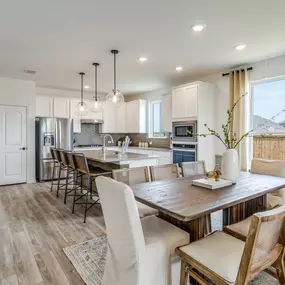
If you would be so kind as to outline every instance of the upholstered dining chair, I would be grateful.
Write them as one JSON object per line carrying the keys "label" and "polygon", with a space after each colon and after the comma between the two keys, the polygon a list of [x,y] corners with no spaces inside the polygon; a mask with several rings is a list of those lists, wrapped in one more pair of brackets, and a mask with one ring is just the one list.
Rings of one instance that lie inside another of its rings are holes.
{"label": "upholstered dining chair", "polygon": [[205,164],[205,162],[203,161],[194,161],[192,162],[182,162],[181,164],[182,176],[184,177],[198,175],[202,175],[206,173]]}
{"label": "upholstered dining chair", "polygon": [[[253,159],[251,166],[251,172],[254,173],[268,175],[276,176],[285,177],[285,161],[278,161],[259,159]],[[223,229],[227,232],[233,235],[242,239],[247,236],[251,222],[251,217],[250,217],[240,222],[227,226]],[[285,190],[284,188],[272,194],[267,194],[267,209],[271,209],[279,206],[285,204]]]}
{"label": "upholstered dining chair", "polygon": [[[251,172],[254,173],[267,175],[283,177],[285,178],[285,161],[279,160],[273,160],[257,159],[253,159],[251,165]],[[285,188],[282,189],[277,191],[269,194],[267,196],[267,207],[268,209],[285,204]]]}
{"label": "upholstered dining chair", "polygon": [[[258,159],[253,159],[251,166],[251,172],[254,173],[268,175],[276,176],[285,177],[285,161],[272,160]],[[252,216],[242,221],[225,227],[223,230],[233,236],[242,240],[246,240],[251,224]],[[285,204],[285,196],[284,194],[285,190],[284,188],[272,194],[267,194],[267,209],[271,209],[279,206]],[[277,277],[272,271],[268,271],[274,276]],[[281,240],[283,245],[285,245],[285,240],[283,241]]]}
{"label": "upholstered dining chair", "polygon": [[171,179],[178,178],[179,176],[178,164],[167,164],[165,165],[158,165],[150,166],[150,170],[151,178],[152,181],[157,181]]}
{"label": "upholstered dining chair", "polygon": [[[144,167],[140,167],[124,169],[120,169],[114,170],[112,171],[113,175],[113,178],[118,181],[122,182],[128,185],[140,184],[141,183],[150,182],[150,176],[148,167]],[[139,212],[140,218],[145,218],[143,217],[154,215],[158,215],[158,211],[144,204],[137,201],[138,210]]]}
{"label": "upholstered dining chair", "polygon": [[[102,285],[163,285],[179,285],[179,267],[180,261],[175,254],[175,248],[182,245],[189,243],[189,234],[165,221],[160,219],[155,216],[150,216],[143,219],[140,219],[136,203],[133,192],[129,186],[121,182],[116,181],[110,178],[100,176],[95,179],[100,199],[107,232],[108,243],[107,258]],[[174,269],[178,269],[178,275],[173,282],[171,278],[177,275]]]}
{"label": "upholstered dining chair", "polygon": [[231,284],[240,285],[247,285],[250,281],[255,279],[259,273],[274,264],[277,270],[277,273],[280,284],[285,284],[284,257],[283,245],[278,242],[280,234],[284,226],[285,205],[268,211],[255,214],[252,218],[249,232],[246,241],[238,239],[224,232],[217,231],[204,238],[185,246],[178,248],[177,252],[180,256],[182,261],[180,285],[186,284],[189,275],[195,279],[201,284],[208,284],[206,278],[217,285],[227,285]]}

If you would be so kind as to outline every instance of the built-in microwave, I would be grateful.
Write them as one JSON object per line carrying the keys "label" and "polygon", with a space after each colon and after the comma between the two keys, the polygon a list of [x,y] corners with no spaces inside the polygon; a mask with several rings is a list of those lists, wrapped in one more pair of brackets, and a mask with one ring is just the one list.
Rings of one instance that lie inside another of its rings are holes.
{"label": "built-in microwave", "polygon": [[172,128],[173,134],[172,132],[173,140],[174,141],[180,141],[195,142],[197,141],[197,137],[194,135],[192,135],[197,133],[197,121],[183,121],[181,122],[173,122],[173,126]]}

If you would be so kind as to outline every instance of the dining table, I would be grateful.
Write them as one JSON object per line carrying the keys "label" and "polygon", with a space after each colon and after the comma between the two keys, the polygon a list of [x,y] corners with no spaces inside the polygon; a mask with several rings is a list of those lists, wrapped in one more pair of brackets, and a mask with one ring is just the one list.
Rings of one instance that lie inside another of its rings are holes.
{"label": "dining table", "polygon": [[207,221],[206,216],[219,210],[223,210],[223,226],[241,221],[254,214],[266,209],[266,200],[267,194],[278,190],[285,187],[285,178],[266,175],[256,174],[248,172],[241,172],[239,177],[236,183],[230,186],[213,190],[193,185],[193,180],[203,178],[203,175],[192,176],[144,183],[133,185],[131,187],[134,193],[136,200],[158,210],[159,212],[159,217],[190,233],[191,242],[201,238],[207,234]]}

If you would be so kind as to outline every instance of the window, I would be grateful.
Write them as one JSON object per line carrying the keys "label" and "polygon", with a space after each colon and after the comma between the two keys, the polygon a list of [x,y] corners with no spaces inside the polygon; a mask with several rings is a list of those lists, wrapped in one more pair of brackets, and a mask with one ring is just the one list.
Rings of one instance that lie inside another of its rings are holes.
{"label": "window", "polygon": [[280,80],[268,81],[266,82],[253,84],[252,89],[252,102],[253,114],[252,121],[254,132],[254,134],[264,135],[269,134],[274,134],[285,135],[285,79],[278,79]]}
{"label": "window", "polygon": [[163,132],[162,123],[162,105],[160,100],[158,101],[154,101],[150,102],[149,107],[149,137],[156,138],[163,138],[165,137],[165,133]]}

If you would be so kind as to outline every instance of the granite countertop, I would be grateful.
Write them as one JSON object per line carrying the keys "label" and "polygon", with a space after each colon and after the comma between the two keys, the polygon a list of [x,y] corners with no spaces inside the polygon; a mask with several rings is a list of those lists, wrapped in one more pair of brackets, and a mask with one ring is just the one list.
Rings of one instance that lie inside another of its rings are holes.
{"label": "granite countertop", "polygon": [[104,154],[101,150],[96,150],[92,149],[88,150],[82,150],[78,149],[74,151],[83,153],[86,157],[87,159],[103,163],[117,163],[131,161],[137,160],[156,159],[158,158],[158,156],[152,155],[129,153],[122,154],[115,151],[110,150],[106,150]]}

